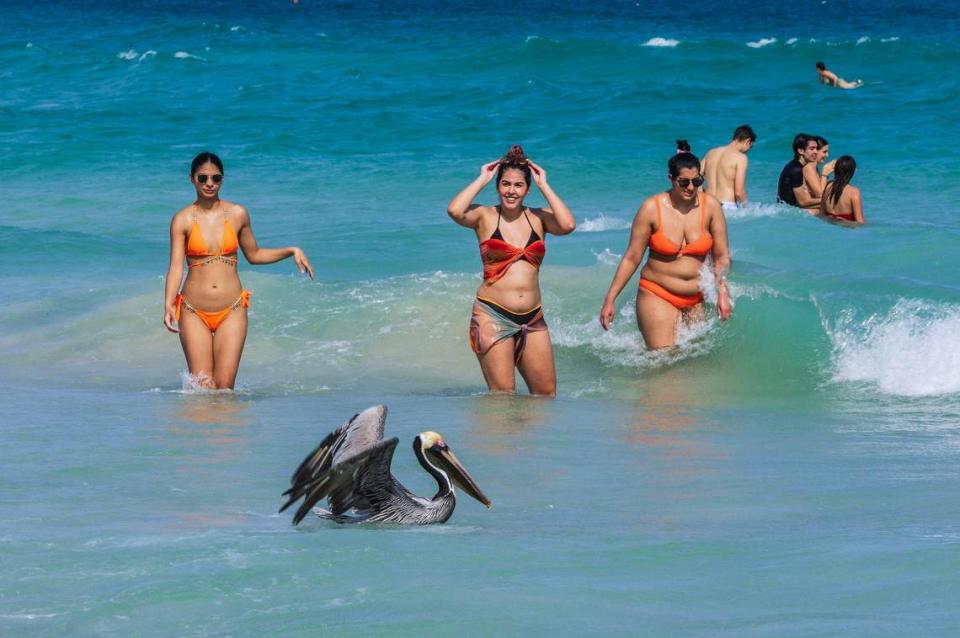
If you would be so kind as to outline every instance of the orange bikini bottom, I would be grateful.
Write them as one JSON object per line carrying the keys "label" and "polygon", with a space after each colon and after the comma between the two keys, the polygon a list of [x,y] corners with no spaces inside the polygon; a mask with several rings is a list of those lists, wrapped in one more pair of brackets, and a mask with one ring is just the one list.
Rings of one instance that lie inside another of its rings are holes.
{"label": "orange bikini bottom", "polygon": [[184,298],[182,294],[178,294],[176,298],[176,308],[175,319],[179,322],[181,314],[181,307],[185,308],[201,319],[211,332],[215,332],[217,329],[232,311],[240,307],[248,308],[250,304],[251,291],[243,290],[236,301],[222,310],[213,312],[199,310],[195,308]]}
{"label": "orange bikini bottom", "polygon": [[656,283],[640,277],[639,286],[670,303],[676,308],[681,310],[690,308],[700,304],[703,300],[703,295],[701,291],[693,295],[685,296],[672,293]]}

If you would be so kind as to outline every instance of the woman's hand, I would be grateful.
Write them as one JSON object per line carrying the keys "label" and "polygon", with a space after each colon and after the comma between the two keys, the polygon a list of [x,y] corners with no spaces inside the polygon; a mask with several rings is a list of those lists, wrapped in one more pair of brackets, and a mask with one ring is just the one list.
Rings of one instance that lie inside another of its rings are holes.
{"label": "woman's hand", "polygon": [[722,283],[718,288],[718,297],[717,304],[718,318],[722,321],[728,320],[732,313],[733,307],[726,284]]}
{"label": "woman's hand", "polygon": [[528,158],[527,163],[531,170],[532,171],[534,180],[538,187],[542,189],[547,183],[547,172],[540,166]]}
{"label": "woman's hand", "polygon": [[175,333],[179,333],[180,331],[177,325],[176,316],[176,309],[173,307],[167,307],[164,316],[164,324],[168,331]]}
{"label": "woman's hand", "polygon": [[609,329],[612,324],[615,313],[615,304],[613,300],[605,299],[600,312],[599,320],[601,325],[605,331]]}
{"label": "woman's hand", "polygon": [[822,167],[821,176],[826,177],[834,172],[836,160],[831,160]]}
{"label": "woman's hand", "polygon": [[490,163],[481,166],[479,177],[483,180],[484,185],[488,184],[494,177],[501,160],[498,159]]}
{"label": "woman's hand", "polygon": [[312,279],[314,279],[314,273],[310,264],[304,252],[298,247],[293,247],[293,259],[300,273],[306,273]]}

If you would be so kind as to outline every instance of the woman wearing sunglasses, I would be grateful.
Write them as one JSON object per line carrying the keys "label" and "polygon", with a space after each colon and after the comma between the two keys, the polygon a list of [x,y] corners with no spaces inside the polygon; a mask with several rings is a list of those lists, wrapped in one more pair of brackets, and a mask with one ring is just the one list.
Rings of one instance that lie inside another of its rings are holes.
{"label": "woman wearing sunglasses", "polygon": [[700,163],[684,140],[678,140],[678,150],[668,163],[668,176],[671,182],[670,190],[655,195],[644,201],[635,217],[628,246],[618,266],[602,306],[599,319],[603,329],[608,330],[614,319],[616,298],[634,274],[649,247],[648,258],[642,269],[636,301],[637,322],[647,348],[654,349],[674,346],[679,321],[695,321],[705,317],[703,297],[700,285],[700,270],[708,254],[712,255],[717,293],[717,308],[719,319],[726,320],[731,315],[732,307],[725,279],[730,263],[725,218],[717,200],[699,189],[703,182]]}
{"label": "woman wearing sunglasses", "polygon": [[[219,198],[224,173],[221,159],[208,151],[196,156],[191,164],[190,179],[196,191],[196,201],[173,216],[170,228],[170,261],[166,278],[164,323],[168,330],[179,334],[190,374],[201,387],[233,389],[246,336],[250,292],[243,289],[237,271],[239,247],[250,264],[270,264],[293,256],[298,269],[313,278],[314,274],[305,253],[299,247],[263,248],[258,246],[251,227],[250,218],[245,207]],[[188,272],[182,288],[184,261],[188,262]]]}
{"label": "woman wearing sunglasses", "polygon": [[[478,239],[484,279],[477,292],[469,328],[470,344],[477,357],[489,389],[494,392],[515,392],[515,372],[518,368],[531,394],[553,396],[556,391],[556,377],[551,343],[541,304],[539,270],[546,251],[545,234],[564,235],[574,231],[576,224],[572,213],[548,184],[546,171],[527,157],[520,145],[514,145],[504,157],[481,167],[479,176],[450,202],[447,213],[456,223],[474,230]],[[484,206],[471,203],[495,176],[500,204],[493,206]],[[524,206],[523,201],[530,189],[531,179],[535,182],[550,207],[534,208]]]}

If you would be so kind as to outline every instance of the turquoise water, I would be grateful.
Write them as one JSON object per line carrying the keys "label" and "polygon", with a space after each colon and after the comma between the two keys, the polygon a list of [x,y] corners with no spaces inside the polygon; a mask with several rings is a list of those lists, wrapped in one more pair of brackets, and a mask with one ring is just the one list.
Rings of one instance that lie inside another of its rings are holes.
{"label": "turquoise water", "polygon": [[[951,636],[959,623],[960,294],[954,261],[960,247],[959,189],[949,152],[959,144],[958,20],[942,7],[885,2],[784,3],[758,14],[747,2],[716,8],[616,3],[301,3],[245,8],[226,2],[3,4],[0,50],[0,283],[6,293],[0,319],[0,503],[0,635],[463,635],[838,636]],[[672,355],[646,353],[640,346],[628,287],[612,332],[603,334],[595,319],[640,201],[665,185],[665,164],[679,136],[700,152],[722,143],[745,121],[758,131],[747,182],[751,205],[729,218],[735,318],[688,331]],[[541,164],[580,222],[574,235],[550,239],[541,278],[560,380],[556,401],[488,397],[465,335],[480,268],[474,236],[448,220],[444,206],[481,166],[518,141]],[[301,245],[319,273],[315,283],[297,277],[290,262],[240,271],[253,296],[251,328],[234,396],[185,391],[180,345],[161,325],[170,215],[190,201],[189,160],[206,148],[226,162],[225,197],[246,204],[262,245]],[[448,525],[426,529],[343,529],[312,520],[296,529],[275,512],[291,471],[318,439],[353,413],[374,403],[389,404],[388,432],[400,437],[394,473],[416,493],[435,489],[408,449],[419,430],[440,430],[494,503],[492,510],[463,498]],[[777,176],[798,130],[828,137],[832,156],[855,155],[869,226],[854,230],[828,225],[774,203]],[[812,63],[820,59],[846,79],[865,79],[857,92],[818,87]]]}

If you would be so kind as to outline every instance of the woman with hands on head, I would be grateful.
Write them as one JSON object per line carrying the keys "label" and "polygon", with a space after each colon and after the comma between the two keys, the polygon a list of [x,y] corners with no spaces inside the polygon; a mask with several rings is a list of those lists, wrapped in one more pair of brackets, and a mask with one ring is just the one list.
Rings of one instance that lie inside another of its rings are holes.
{"label": "woman with hands on head", "polygon": [[[224,177],[223,163],[214,153],[202,152],[191,163],[190,180],[196,192],[196,201],[174,215],[170,227],[170,261],[166,278],[164,326],[172,332],[178,333],[190,373],[200,386],[206,388],[233,389],[247,332],[247,311],[250,293],[242,287],[237,270],[237,250],[241,249],[249,264],[270,264],[292,256],[299,271],[313,277],[313,270],[304,252],[299,247],[259,248],[252,230],[249,214],[244,206],[220,199],[220,191]],[[183,282],[184,260],[189,268]]]}
{"label": "woman with hands on head", "polygon": [[722,321],[728,319],[733,311],[725,276],[730,266],[730,258],[725,218],[718,200],[699,189],[703,182],[699,160],[691,153],[685,141],[678,140],[678,150],[668,162],[668,176],[672,187],[664,193],[657,193],[643,202],[634,219],[628,246],[620,261],[601,309],[599,319],[604,330],[609,330],[614,318],[616,299],[639,266],[649,247],[648,258],[642,269],[636,301],[637,325],[649,350],[675,346],[678,323],[702,320],[706,316],[700,282],[700,270],[708,255],[712,254],[717,294],[717,314]]}
{"label": "woman with hands on head", "polygon": [[[531,394],[553,396],[556,392],[556,376],[551,343],[541,304],[539,270],[546,251],[545,234],[563,235],[571,233],[576,227],[574,216],[548,183],[546,170],[525,156],[523,149],[515,144],[504,157],[481,167],[479,176],[458,194],[449,204],[447,212],[455,222],[473,230],[478,238],[484,279],[477,292],[469,327],[469,338],[490,392],[516,392],[515,370],[519,370]],[[487,184],[495,178],[499,204],[494,206],[474,204],[474,200]],[[533,180],[549,205],[543,208],[529,208],[523,203]]]}

